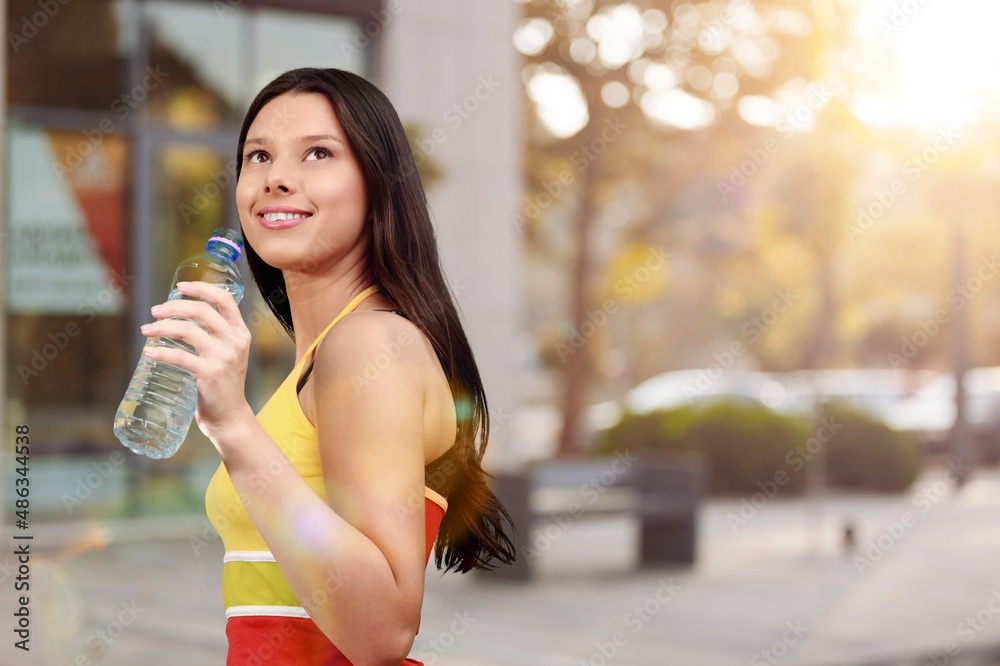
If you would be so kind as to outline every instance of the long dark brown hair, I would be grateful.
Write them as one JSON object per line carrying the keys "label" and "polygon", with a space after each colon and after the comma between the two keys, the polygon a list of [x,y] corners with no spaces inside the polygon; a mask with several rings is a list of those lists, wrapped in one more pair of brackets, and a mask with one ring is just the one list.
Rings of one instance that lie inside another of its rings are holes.
{"label": "long dark brown hair", "polygon": [[[455,401],[458,435],[450,457],[437,471],[448,473],[444,484],[449,505],[440,527],[435,549],[435,566],[449,570],[493,569],[492,559],[507,564],[514,562],[515,549],[503,526],[504,520],[514,528],[509,514],[488,486],[481,462],[488,439],[490,426],[486,396],[473,353],[442,270],[426,198],[411,148],[394,107],[378,88],[360,76],[338,69],[300,68],[284,72],[263,88],[250,105],[240,132],[237,156],[237,180],[241,173],[244,145],[249,127],[261,109],[272,99],[285,93],[319,93],[327,97],[361,166],[368,192],[368,218],[372,228],[372,248],[368,261],[369,276],[429,339],[444,370]],[[264,262],[246,240],[244,250],[251,273],[265,302],[294,341],[294,330],[282,271]]]}

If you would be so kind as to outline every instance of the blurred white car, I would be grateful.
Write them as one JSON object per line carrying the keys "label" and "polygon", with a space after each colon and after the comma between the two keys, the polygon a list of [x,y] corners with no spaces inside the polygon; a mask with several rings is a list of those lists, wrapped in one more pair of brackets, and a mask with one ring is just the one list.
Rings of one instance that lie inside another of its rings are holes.
{"label": "blurred white car", "polygon": [[[965,374],[964,386],[966,390],[966,418],[971,425],[983,426],[996,423],[1000,417],[1000,367],[970,368]],[[915,399],[927,405],[938,404],[943,405],[948,427],[953,424],[955,417],[955,395],[956,387],[955,376],[949,373],[941,375],[915,395]]]}
{"label": "blurred white car", "polygon": [[629,411],[641,413],[709,402],[726,401],[760,402],[773,408],[783,400],[784,390],[776,376],[769,373],[734,369],[722,370],[709,368],[671,371],[647,379],[628,392],[623,401]]}
{"label": "blurred white car", "polygon": [[[906,371],[887,369],[828,369],[774,373],[730,369],[725,371],[699,369],[671,371],[651,377],[628,392],[622,401],[625,408],[638,413],[720,401],[758,402],[781,413],[808,416],[813,414],[821,400],[842,403],[867,413],[895,429],[913,434],[922,439],[938,437],[949,428],[953,419],[953,404],[943,397],[948,388],[940,383],[945,377],[934,371]],[[1000,404],[1000,371],[997,375],[997,400]]]}
{"label": "blurred white car", "polygon": [[[965,374],[964,386],[966,391],[965,416],[971,430],[978,441],[980,458],[985,461],[996,461],[1000,454],[1000,367],[982,367],[969,369]],[[955,376],[949,373],[941,375],[917,392],[909,402],[908,408],[914,413],[922,413],[925,420],[936,429],[933,440],[942,446],[956,419],[956,405],[955,401],[956,385]]]}
{"label": "blurred white car", "polygon": [[895,413],[897,409],[938,378],[938,373],[931,371],[903,371],[887,369],[823,369],[810,371],[797,371],[782,374],[781,381],[788,391],[787,410],[804,413],[815,408],[821,399],[845,404],[888,422],[900,418]]}
{"label": "blurred white car", "polygon": [[[638,384],[621,398],[592,405],[585,410],[583,428],[588,435],[616,425],[624,410],[639,413],[717,402],[759,403],[785,414],[811,417],[821,400],[845,404],[877,418],[893,429],[911,434],[928,450],[943,453],[955,416],[953,376],[932,371],[879,369],[828,369],[774,373],[734,369],[720,371],[716,368],[676,370],[658,374]],[[1000,459],[1000,367],[971,369],[966,376],[968,418],[981,443],[981,458],[991,451]],[[556,405],[522,408],[515,417],[515,428],[520,442],[534,442],[532,458],[550,454],[561,423],[561,416]]]}

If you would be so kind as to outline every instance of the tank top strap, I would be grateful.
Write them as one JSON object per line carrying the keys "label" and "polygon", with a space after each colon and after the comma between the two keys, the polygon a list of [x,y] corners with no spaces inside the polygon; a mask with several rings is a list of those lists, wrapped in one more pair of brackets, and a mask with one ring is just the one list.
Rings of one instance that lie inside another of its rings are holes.
{"label": "tank top strap", "polygon": [[297,366],[307,360],[312,354],[326,335],[332,328],[342,317],[351,312],[368,296],[380,290],[380,286],[376,284],[369,287],[354,297],[316,338],[296,365]]}

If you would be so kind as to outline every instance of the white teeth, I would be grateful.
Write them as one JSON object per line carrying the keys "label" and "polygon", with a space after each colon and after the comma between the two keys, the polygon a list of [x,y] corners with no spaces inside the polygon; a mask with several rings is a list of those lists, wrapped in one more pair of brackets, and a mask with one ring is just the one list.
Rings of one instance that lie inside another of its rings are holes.
{"label": "white teeth", "polygon": [[278,212],[269,212],[263,214],[263,218],[268,221],[281,221],[309,217],[309,214]]}

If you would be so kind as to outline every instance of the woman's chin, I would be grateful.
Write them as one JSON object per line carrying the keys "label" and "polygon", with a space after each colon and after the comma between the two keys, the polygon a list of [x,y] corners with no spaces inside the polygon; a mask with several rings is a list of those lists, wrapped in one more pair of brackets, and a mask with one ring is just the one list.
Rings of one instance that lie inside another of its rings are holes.
{"label": "woman's chin", "polygon": [[323,272],[329,263],[325,255],[319,255],[314,252],[287,252],[274,251],[265,253],[259,253],[260,258],[269,265],[285,272],[312,273]]}

